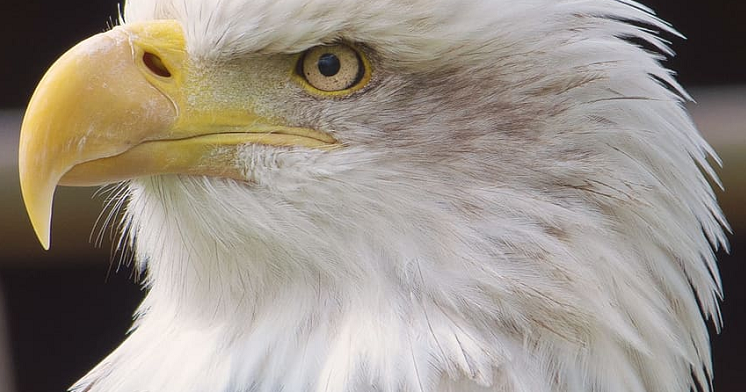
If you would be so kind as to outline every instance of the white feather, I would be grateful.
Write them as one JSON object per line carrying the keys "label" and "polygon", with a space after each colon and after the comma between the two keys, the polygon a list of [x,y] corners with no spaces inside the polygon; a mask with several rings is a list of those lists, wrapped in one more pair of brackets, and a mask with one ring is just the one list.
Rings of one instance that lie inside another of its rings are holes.
{"label": "white feather", "polygon": [[130,337],[72,389],[87,392],[320,391],[686,392],[699,383],[707,391],[712,373],[707,330],[702,315],[718,320],[719,279],[712,247],[724,245],[724,220],[707,180],[716,178],[707,160],[714,155],[680,104],[687,96],[656,55],[627,40],[631,39],[670,54],[667,44],[647,28],[675,33],[670,27],[633,1],[593,0],[372,0],[217,0],[213,1],[129,0],[124,15],[127,22],[168,18],[184,24],[190,53],[195,62],[234,59],[250,54],[294,53],[335,39],[363,43],[377,55],[377,86],[355,100],[319,102],[296,112],[318,116],[325,127],[351,146],[331,153],[247,146],[240,162],[249,182],[179,176],[137,179],[129,185],[125,222],[138,265],[145,271],[147,294]]}

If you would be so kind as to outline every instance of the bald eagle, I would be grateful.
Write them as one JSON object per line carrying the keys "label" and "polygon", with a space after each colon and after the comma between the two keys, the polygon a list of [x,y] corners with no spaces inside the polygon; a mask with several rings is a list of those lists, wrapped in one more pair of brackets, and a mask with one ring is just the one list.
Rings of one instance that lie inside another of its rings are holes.
{"label": "bald eagle", "polygon": [[80,43],[57,61],[38,85],[23,122],[20,149],[20,178],[28,212],[43,246],[48,249],[53,194],[57,185],[88,186],[122,182],[122,246],[132,249],[147,291],[128,339],[73,387],[76,392],[241,392],[254,391],[519,392],[682,392],[697,388],[709,390],[712,373],[706,318],[719,325],[720,280],[713,251],[724,244],[726,223],[708,181],[718,182],[708,159],[717,156],[699,134],[681,103],[689,97],[661,62],[671,51],[657,32],[677,33],[645,7],[630,0],[129,0],[119,26]]}

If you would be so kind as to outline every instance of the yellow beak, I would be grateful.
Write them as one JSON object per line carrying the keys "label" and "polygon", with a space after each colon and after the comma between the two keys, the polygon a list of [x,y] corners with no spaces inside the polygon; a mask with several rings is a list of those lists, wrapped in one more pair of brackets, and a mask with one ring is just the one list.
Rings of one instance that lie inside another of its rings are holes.
{"label": "yellow beak", "polygon": [[19,152],[19,168],[22,193],[32,224],[43,247],[49,249],[53,195],[58,184],[76,186],[99,185],[142,176],[176,173],[227,177],[242,180],[245,174],[236,163],[239,146],[249,143],[327,149],[337,146],[335,139],[327,134],[311,129],[285,126],[274,120],[253,113],[247,100],[228,99],[220,94],[221,86],[205,79],[189,60],[181,24],[174,21],[156,21],[123,26],[87,39],[62,56],[50,69],[40,83],[31,100],[22,125]]}

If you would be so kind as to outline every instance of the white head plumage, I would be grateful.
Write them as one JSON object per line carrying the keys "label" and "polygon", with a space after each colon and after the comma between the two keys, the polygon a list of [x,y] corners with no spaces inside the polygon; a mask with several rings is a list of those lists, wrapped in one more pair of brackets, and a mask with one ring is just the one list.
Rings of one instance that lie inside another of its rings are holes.
{"label": "white head plumage", "polygon": [[373,73],[368,88],[349,97],[324,99],[277,87],[284,99],[254,98],[284,120],[329,132],[347,147],[328,152],[246,145],[236,163],[248,181],[175,175],[140,178],[127,183],[124,226],[149,290],[130,338],[73,388],[77,391],[279,391],[640,391],[685,392],[698,383],[707,389],[711,373],[707,330],[700,311],[717,321],[720,285],[712,247],[724,244],[724,221],[707,179],[716,179],[706,158],[715,156],[681,106],[687,95],[660,62],[668,47],[651,29],[676,33],[642,6],[628,0],[374,0],[230,0],[214,1],[130,0],[123,14],[127,23],[158,19],[176,19],[184,28],[190,61],[212,76],[244,61],[254,62],[335,42],[355,43],[369,57]]}

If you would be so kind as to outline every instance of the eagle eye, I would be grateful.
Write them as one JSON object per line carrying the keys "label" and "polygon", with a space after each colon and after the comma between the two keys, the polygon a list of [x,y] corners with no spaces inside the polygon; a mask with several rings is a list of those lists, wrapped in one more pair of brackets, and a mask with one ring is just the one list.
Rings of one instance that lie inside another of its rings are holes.
{"label": "eagle eye", "polygon": [[345,44],[317,46],[308,50],[301,55],[297,65],[296,74],[301,77],[306,88],[314,93],[324,95],[330,94],[337,95],[345,95],[353,92],[364,86],[370,78],[370,67],[363,54],[355,48]]}

